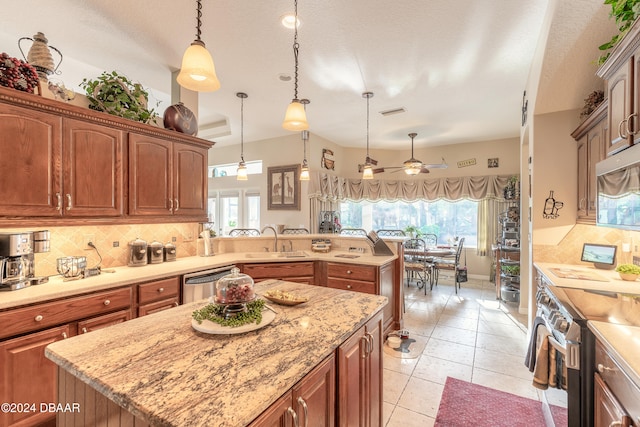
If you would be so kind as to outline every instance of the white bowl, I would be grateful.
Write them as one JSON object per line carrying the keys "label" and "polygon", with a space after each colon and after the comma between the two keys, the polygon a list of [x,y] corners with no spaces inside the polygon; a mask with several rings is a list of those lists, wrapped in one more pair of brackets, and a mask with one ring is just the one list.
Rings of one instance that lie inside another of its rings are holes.
{"label": "white bowl", "polygon": [[402,342],[402,340],[400,337],[394,336],[389,336],[387,339],[387,344],[392,348],[399,348]]}

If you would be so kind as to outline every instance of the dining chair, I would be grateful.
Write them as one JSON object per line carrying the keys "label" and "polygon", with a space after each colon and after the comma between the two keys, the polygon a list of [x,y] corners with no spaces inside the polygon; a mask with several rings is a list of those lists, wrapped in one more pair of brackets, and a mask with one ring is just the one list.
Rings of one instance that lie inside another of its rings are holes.
{"label": "dining chair", "polygon": [[438,257],[434,259],[433,266],[433,273],[435,277],[434,281],[437,286],[440,270],[448,270],[454,272],[454,287],[456,295],[460,288],[459,271],[463,268],[460,264],[460,260],[465,238],[463,236],[459,241],[454,255],[447,257]]}
{"label": "dining chair", "polygon": [[237,229],[232,229],[229,233],[230,238],[231,237],[246,236],[259,236],[261,235],[259,230],[258,229],[248,228],[235,228]]}
{"label": "dining chair", "polygon": [[426,295],[426,286],[428,282],[431,283],[431,274],[432,268],[431,263],[426,261],[424,254],[426,247],[424,240],[420,239],[409,239],[403,243],[404,253],[404,268],[407,279],[407,287],[415,278],[418,289],[422,289],[424,287]]}
{"label": "dining chair", "polygon": [[378,229],[380,230],[376,230],[376,234],[380,237],[401,237],[406,236],[405,232],[403,230],[395,229]]}
{"label": "dining chair", "polygon": [[341,235],[354,236],[362,236],[366,237],[368,235],[367,234],[366,230],[359,228],[342,228],[339,234]]}
{"label": "dining chair", "polygon": [[309,234],[309,230],[305,228],[284,228],[281,234]]}
{"label": "dining chair", "polygon": [[427,246],[427,247],[432,246],[437,246],[437,242],[438,238],[436,234],[428,233],[424,234],[422,234],[418,237],[424,240]]}

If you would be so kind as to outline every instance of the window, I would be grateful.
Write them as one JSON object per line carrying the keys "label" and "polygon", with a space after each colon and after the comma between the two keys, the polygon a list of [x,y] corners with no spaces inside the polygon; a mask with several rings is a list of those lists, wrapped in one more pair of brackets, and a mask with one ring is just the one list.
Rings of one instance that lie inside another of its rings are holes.
{"label": "window", "polygon": [[235,228],[260,228],[260,193],[256,190],[221,190],[209,195],[208,203],[209,221],[214,223],[214,228],[219,235],[228,235],[230,231]]}
{"label": "window", "polygon": [[478,202],[470,200],[449,201],[444,199],[435,201],[395,202],[382,201],[376,202],[361,201],[359,202],[343,201],[340,208],[341,218],[341,224],[343,228],[363,228],[367,230],[390,229],[404,229],[408,226],[413,225],[422,233],[432,233],[438,235],[438,243],[445,244],[457,237],[465,237],[465,246],[472,247],[477,245],[477,230]]}
{"label": "window", "polygon": [[[236,176],[237,174],[238,163],[214,165],[208,166],[208,176],[212,178],[231,176]],[[262,160],[256,161],[246,161],[247,173],[248,175],[255,174],[262,174]]]}

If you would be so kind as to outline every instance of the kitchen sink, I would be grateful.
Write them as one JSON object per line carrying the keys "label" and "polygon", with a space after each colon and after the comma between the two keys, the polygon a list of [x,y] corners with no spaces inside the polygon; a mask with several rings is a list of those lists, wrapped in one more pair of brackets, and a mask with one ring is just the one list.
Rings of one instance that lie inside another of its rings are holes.
{"label": "kitchen sink", "polygon": [[273,258],[299,258],[308,257],[308,254],[304,251],[289,251],[287,252],[263,252],[245,253],[245,257],[248,258],[266,259]]}

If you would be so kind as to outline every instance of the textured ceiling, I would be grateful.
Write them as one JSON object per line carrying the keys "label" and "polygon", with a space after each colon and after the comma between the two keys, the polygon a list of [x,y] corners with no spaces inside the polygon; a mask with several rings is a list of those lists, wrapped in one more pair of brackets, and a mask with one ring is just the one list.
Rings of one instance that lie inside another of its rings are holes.
{"label": "textured ceiling", "polygon": [[[518,137],[522,96],[545,21],[550,23],[536,112],[548,112],[580,107],[590,88],[577,86],[584,79],[598,84],[591,61],[597,54],[603,28],[612,28],[601,0],[400,0],[392,2],[379,0],[299,0],[300,83],[298,96],[312,100],[307,109],[311,132],[346,147],[364,147],[366,131],[366,102],[361,95],[364,90],[376,93],[371,100],[370,147],[409,149],[408,132],[417,132],[416,147]],[[64,56],[59,77],[68,86],[75,86],[85,77],[93,78],[105,70],[118,70],[149,88],[153,99],[161,102],[160,113],[170,104],[171,72],[179,68],[183,51],[195,37],[195,0],[63,0],[49,1],[23,0],[19,2],[5,2],[0,20],[0,43],[8,54],[21,57],[16,40],[41,31]],[[246,142],[290,134],[280,128],[285,109],[293,95],[293,82],[281,82],[279,74],[293,74],[292,32],[279,25],[280,17],[293,9],[293,0],[203,0],[202,38],[213,55],[222,88],[218,92],[200,94],[199,108],[201,133],[222,145],[239,143],[240,104],[235,92],[246,91],[244,136]],[[403,107],[407,112],[383,117],[378,112]],[[549,6],[554,12],[553,19],[544,20]]]}

